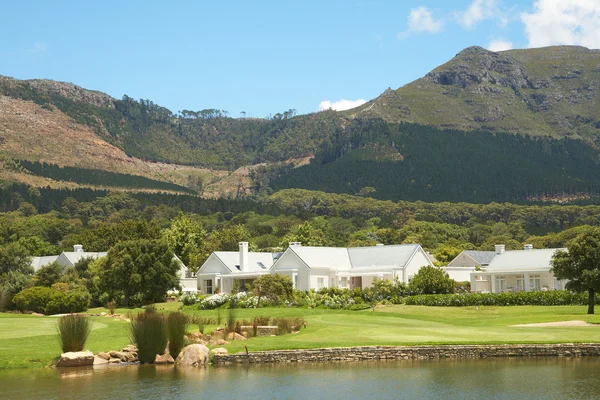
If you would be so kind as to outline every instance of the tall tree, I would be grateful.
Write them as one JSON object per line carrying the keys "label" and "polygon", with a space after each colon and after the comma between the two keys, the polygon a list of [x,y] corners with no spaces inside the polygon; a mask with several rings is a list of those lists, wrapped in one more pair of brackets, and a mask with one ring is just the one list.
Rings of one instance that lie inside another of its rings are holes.
{"label": "tall tree", "polygon": [[587,230],[579,235],[569,243],[567,247],[568,251],[557,251],[554,255],[551,262],[552,266],[552,271],[557,279],[569,279],[564,288],[579,292],[588,291],[588,314],[594,314],[595,297],[595,293],[600,290],[600,227],[594,227]]}
{"label": "tall tree", "polygon": [[99,260],[97,281],[100,292],[106,293],[108,300],[119,300],[123,306],[148,304],[163,301],[168,291],[179,286],[178,273],[179,265],[174,258],[172,251],[164,240],[133,240],[119,243],[110,249],[106,257]]}

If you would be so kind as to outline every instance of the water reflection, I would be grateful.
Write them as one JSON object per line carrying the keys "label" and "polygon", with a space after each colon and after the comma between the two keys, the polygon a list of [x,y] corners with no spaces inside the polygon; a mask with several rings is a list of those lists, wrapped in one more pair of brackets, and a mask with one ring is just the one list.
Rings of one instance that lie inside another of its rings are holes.
{"label": "water reflection", "polygon": [[401,398],[444,399],[451,398],[474,399],[563,399],[586,399],[597,398],[600,391],[600,358],[514,358],[510,359],[412,361],[397,361],[279,365],[243,365],[207,368],[175,367],[170,365],[112,366],[87,368],[50,369],[0,372],[0,398],[19,399],[45,398],[52,399],[98,399],[109,398],[150,400],[167,398],[174,399],[219,398],[239,398],[260,397],[266,399],[306,398],[315,399],[344,398]]}

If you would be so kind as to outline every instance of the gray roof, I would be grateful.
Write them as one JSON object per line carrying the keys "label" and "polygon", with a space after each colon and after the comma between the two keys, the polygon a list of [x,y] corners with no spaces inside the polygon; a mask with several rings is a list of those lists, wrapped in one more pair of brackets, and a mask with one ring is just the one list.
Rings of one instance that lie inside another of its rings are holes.
{"label": "gray roof", "polygon": [[34,257],[32,258],[31,265],[33,267],[34,271],[37,271],[43,267],[47,265],[49,265],[53,263],[57,260],[59,256],[57,255],[52,255],[54,256],[50,256]]}
{"label": "gray roof", "polygon": [[408,263],[414,254],[420,247],[418,244],[403,244],[399,245],[376,246],[352,248],[348,248],[348,252],[351,260],[352,268],[370,268],[393,267],[402,267]]}
{"label": "gray roof", "polygon": [[347,248],[327,247],[297,246],[293,246],[288,249],[297,254],[300,259],[310,268],[324,268],[340,270],[350,270],[352,267]]}
{"label": "gray roof", "polygon": [[495,251],[484,251],[468,250],[463,251],[463,252],[472,258],[481,265],[488,265],[497,254]]}
{"label": "gray roof", "polygon": [[403,244],[399,245],[376,246],[349,248],[325,247],[295,246],[289,248],[289,250],[297,254],[309,268],[325,268],[344,271],[355,269],[364,269],[401,268],[405,266],[420,247],[418,244]]}
{"label": "gray roof", "polygon": [[70,263],[72,267],[78,262],[83,259],[87,258],[91,258],[95,259],[105,257],[107,254],[107,252],[64,252],[58,257],[64,256]]}
{"label": "gray roof", "polygon": [[489,265],[485,270],[487,272],[513,272],[539,270],[540,272],[544,271],[548,271],[552,268],[550,262],[555,252],[559,250],[567,250],[565,249],[532,249],[530,250],[525,250],[505,251],[502,253],[495,256]]}
{"label": "gray roof", "polygon": [[[252,272],[268,272],[274,262],[274,253],[258,252],[248,252],[248,269],[243,273]],[[237,251],[224,251],[222,252],[214,252],[215,256],[233,273],[242,273],[238,267],[240,264],[240,253]]]}

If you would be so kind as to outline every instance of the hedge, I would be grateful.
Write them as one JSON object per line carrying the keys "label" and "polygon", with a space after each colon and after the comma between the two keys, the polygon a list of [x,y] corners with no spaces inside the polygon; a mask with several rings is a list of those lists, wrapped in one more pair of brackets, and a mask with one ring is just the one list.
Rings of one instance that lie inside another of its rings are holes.
{"label": "hedge", "polygon": [[[513,292],[501,293],[482,293],[460,294],[418,295],[405,297],[403,302],[407,305],[436,306],[506,306],[524,305],[547,306],[572,305],[581,305],[583,306],[588,304],[588,293],[577,293],[561,290],[555,291]],[[600,304],[600,295],[596,295],[595,300],[596,304]]]}
{"label": "hedge", "polygon": [[88,308],[91,297],[89,293],[84,291],[77,291],[63,292],[49,287],[35,286],[21,291],[12,299],[18,311],[30,311],[40,313],[47,315],[62,313],[71,313],[84,311]]}

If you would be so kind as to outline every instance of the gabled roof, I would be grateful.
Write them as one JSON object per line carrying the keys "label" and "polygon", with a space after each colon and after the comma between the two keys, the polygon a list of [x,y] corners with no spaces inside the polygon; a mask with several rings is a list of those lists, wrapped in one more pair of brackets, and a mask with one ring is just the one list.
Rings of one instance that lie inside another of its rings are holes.
{"label": "gabled roof", "polygon": [[350,270],[352,266],[347,248],[327,247],[299,246],[293,246],[288,248],[288,250],[293,252],[310,268],[325,268],[339,270]]}
{"label": "gabled roof", "polygon": [[58,259],[59,255],[54,255],[52,256],[32,257],[31,266],[33,267],[34,271],[37,271],[43,267],[47,265],[49,265],[53,263]]}
{"label": "gabled roof", "polygon": [[528,250],[503,251],[505,252],[496,255],[485,270],[485,272],[512,272],[538,270],[543,271],[549,271],[551,267],[550,261],[555,252],[559,250],[567,250],[565,249],[532,249]]}
{"label": "gabled roof", "polygon": [[107,256],[107,252],[64,252],[59,256],[64,256],[73,267],[77,262],[83,259],[87,258],[91,258],[95,259]]}
{"label": "gabled roof", "polygon": [[394,267],[403,267],[408,263],[415,253],[421,247],[417,244],[403,244],[399,245],[375,246],[366,247],[348,248],[352,268],[371,268]]}
{"label": "gabled roof", "polygon": [[474,259],[480,265],[488,265],[497,254],[495,251],[486,251],[468,250],[464,250],[463,253]]}
{"label": "gabled roof", "polygon": [[399,245],[376,246],[349,248],[323,247],[299,246],[292,246],[287,250],[295,253],[309,268],[325,268],[340,271],[348,271],[354,269],[381,269],[402,268],[411,260],[414,255],[421,247],[417,244],[403,244]]}
{"label": "gabled roof", "polygon": [[[273,264],[274,262],[274,253],[254,252],[248,252],[248,269],[243,273],[254,272],[268,272]],[[240,253],[236,251],[224,251],[222,252],[214,252],[213,254],[233,273],[242,273],[238,267],[240,263]]]}

